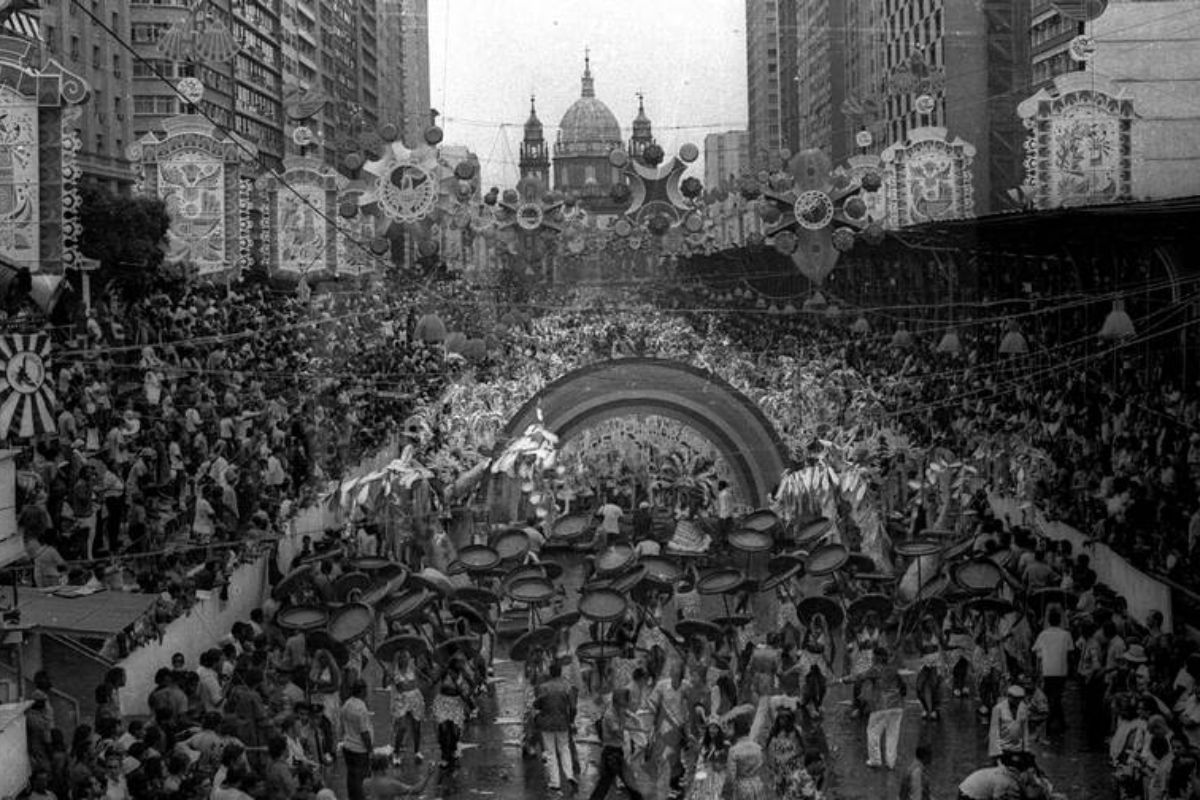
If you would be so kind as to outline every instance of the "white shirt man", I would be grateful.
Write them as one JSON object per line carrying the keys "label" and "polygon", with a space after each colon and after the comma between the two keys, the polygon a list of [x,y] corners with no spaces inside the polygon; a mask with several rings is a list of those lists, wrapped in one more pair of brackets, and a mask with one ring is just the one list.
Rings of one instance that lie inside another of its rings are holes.
{"label": "white shirt man", "polygon": [[620,534],[620,528],[619,523],[623,512],[619,506],[610,501],[598,509],[597,516],[601,516],[601,530],[608,534]]}

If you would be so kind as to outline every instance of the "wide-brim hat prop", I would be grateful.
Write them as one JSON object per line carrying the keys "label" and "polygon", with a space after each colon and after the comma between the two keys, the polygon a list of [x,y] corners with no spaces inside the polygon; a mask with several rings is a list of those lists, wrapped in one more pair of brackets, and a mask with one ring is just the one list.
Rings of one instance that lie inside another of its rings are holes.
{"label": "wide-brim hat prop", "polygon": [[1143,646],[1134,644],[1130,646],[1123,655],[1124,660],[1136,664],[1145,664],[1148,660]]}

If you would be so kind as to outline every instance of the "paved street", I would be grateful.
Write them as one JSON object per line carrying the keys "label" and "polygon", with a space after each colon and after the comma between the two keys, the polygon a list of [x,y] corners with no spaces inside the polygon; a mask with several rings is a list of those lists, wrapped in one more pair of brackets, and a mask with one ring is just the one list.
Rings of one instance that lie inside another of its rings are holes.
{"label": "paved street", "polygon": [[[910,700],[902,731],[900,767],[896,772],[866,769],[864,725],[848,715],[850,687],[833,686],[826,702],[826,732],[831,750],[827,797],[831,800],[878,800],[897,797],[901,772],[922,736],[933,746],[935,797],[951,797],[958,782],[975,767],[986,763],[986,727],[976,720],[972,701],[948,698],[941,722],[923,723],[916,699]],[[495,667],[496,698],[484,698],[479,718],[471,722],[463,740],[461,765],[454,772],[438,774],[423,796],[429,798],[463,798],[486,797],[502,800],[541,796],[546,792],[542,764],[521,757],[523,688],[521,664],[498,657]],[[1085,752],[1081,737],[1078,694],[1072,686],[1066,699],[1072,725],[1067,737],[1039,750],[1039,762],[1060,791],[1080,800],[1109,797],[1110,772],[1100,754]],[[579,796],[587,797],[594,782],[598,751],[591,736],[590,702],[582,704],[577,739],[583,771]],[[386,693],[371,693],[379,744],[391,741]],[[427,764],[437,764],[437,743],[432,724],[427,722],[422,741]],[[339,792],[345,788],[340,768],[329,775]],[[564,577],[569,586],[578,584],[577,570],[569,569]],[[377,686],[379,676],[373,669],[368,677]]]}

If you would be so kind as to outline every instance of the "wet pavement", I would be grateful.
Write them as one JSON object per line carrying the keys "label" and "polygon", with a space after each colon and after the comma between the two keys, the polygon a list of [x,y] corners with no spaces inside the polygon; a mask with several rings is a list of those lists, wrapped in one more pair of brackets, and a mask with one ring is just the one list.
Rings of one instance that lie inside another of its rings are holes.
{"label": "wet pavement", "polygon": [[[932,777],[935,797],[954,797],[957,783],[971,771],[987,763],[987,728],[977,719],[973,701],[946,696],[941,721],[922,721],[918,701],[910,699],[902,727],[899,762],[896,771],[866,768],[865,723],[850,716],[850,688],[832,685],[825,703],[824,728],[830,749],[826,790],[827,800],[881,800],[898,797],[899,781],[919,741],[927,742],[933,750]],[[521,756],[522,722],[525,700],[522,665],[497,656],[494,675],[495,696],[481,699],[479,718],[470,721],[464,735],[459,765],[451,771],[437,769],[438,751],[433,723],[425,721],[422,746],[427,767],[438,771],[421,796],[427,798],[491,798],[499,800],[554,796],[547,790],[541,761]],[[1082,728],[1078,692],[1073,685],[1067,691],[1068,732],[1047,745],[1035,747],[1039,763],[1059,791],[1072,800],[1112,797],[1110,774],[1103,754],[1086,752],[1081,741]],[[588,797],[595,782],[599,752],[591,732],[594,707],[589,699],[581,699],[576,739],[582,771],[577,797]],[[386,693],[370,693],[379,745],[391,741],[391,726]],[[334,768],[326,778],[341,797],[345,796],[344,774]],[[370,669],[367,677],[374,687],[379,685],[378,671]],[[407,781],[415,776],[410,766],[400,772]],[[578,583],[574,569],[568,569],[568,583]],[[625,798],[624,791],[614,789],[610,797]],[[576,635],[582,640],[584,623],[576,627]]]}

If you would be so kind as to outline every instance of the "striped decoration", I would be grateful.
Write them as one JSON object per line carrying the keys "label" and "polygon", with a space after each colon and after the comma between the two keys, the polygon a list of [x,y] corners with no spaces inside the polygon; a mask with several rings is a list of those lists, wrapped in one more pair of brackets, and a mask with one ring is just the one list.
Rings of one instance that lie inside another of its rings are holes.
{"label": "striped decoration", "polygon": [[51,343],[49,336],[39,335],[8,335],[0,337],[0,355],[5,361],[3,373],[0,377],[0,439],[12,437],[29,438],[56,431],[56,412],[57,402],[52,383],[49,379]]}
{"label": "striped decoration", "polygon": [[0,34],[16,36],[34,41],[41,42],[41,37],[39,19],[30,11],[38,9],[36,3],[29,0],[0,0]]}

